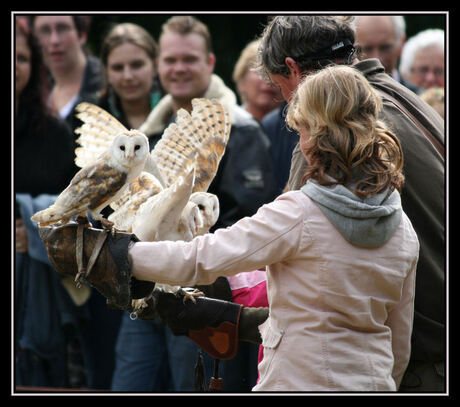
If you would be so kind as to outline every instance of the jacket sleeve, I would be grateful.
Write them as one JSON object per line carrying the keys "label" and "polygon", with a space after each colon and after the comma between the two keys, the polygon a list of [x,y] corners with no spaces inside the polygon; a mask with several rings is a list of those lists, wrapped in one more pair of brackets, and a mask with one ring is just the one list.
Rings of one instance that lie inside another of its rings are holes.
{"label": "jacket sleeve", "polygon": [[279,195],[276,186],[275,172],[270,154],[270,142],[260,126],[252,118],[243,118],[233,125],[225,153],[219,166],[216,176],[207,191],[213,193],[219,197],[220,207],[220,215],[218,221],[211,230],[228,227],[244,217],[254,215],[261,206],[272,201]]}
{"label": "jacket sleeve", "polygon": [[275,263],[295,254],[302,238],[303,228],[303,208],[292,196],[285,194],[273,202],[262,207],[254,216],[244,218],[230,227],[198,237],[189,242],[178,241],[148,242],[137,242],[130,248],[129,253],[133,274],[137,279],[169,284],[190,286],[211,284],[220,276],[228,276],[247,271],[255,270],[270,264]]}
{"label": "jacket sleeve", "polygon": [[413,262],[403,286],[401,300],[390,312],[386,321],[386,325],[390,327],[392,334],[392,349],[394,357],[394,363],[392,375],[398,389],[408,364],[411,352],[411,337],[414,315],[415,278],[418,256]]}

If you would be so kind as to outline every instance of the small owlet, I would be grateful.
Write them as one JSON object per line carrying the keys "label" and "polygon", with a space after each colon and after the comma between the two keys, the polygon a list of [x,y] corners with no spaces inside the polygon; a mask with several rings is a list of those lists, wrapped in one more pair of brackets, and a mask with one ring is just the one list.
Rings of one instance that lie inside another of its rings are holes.
{"label": "small owlet", "polygon": [[149,155],[149,145],[147,137],[137,130],[121,132],[113,140],[108,150],[99,157],[95,162],[84,167],[74,176],[69,185],[58,197],[54,204],[48,208],[38,212],[31,217],[32,221],[37,222],[41,226],[51,225],[60,221],[65,225],[73,216],[78,215],[86,216],[86,211],[89,211],[95,220],[102,220],[101,211],[122,195],[125,189],[141,172]]}

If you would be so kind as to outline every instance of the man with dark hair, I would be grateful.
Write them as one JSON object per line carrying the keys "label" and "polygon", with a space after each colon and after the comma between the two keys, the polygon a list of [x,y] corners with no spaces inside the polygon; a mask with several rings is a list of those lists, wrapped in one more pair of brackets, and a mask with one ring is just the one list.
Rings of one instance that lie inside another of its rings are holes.
{"label": "man with dark hair", "polygon": [[95,57],[86,53],[85,48],[87,38],[88,20],[85,16],[58,15],[40,15],[32,17],[34,31],[41,44],[44,61],[49,70],[53,84],[50,95],[49,102],[51,109],[63,119],[68,122],[73,131],[82,123],[75,116],[75,106],[84,101],[95,103],[97,99],[97,92],[102,88],[103,82],[102,66],[99,60]]}

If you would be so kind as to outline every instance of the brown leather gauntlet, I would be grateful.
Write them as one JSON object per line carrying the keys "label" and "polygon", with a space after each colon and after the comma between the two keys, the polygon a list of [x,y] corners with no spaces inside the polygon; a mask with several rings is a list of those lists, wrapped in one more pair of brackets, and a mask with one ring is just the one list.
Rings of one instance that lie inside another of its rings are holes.
{"label": "brown leather gauntlet", "polygon": [[86,224],[71,222],[61,226],[39,228],[39,234],[45,245],[50,260],[54,267],[59,273],[75,277],[77,285],[80,281],[85,282],[97,289],[101,294],[107,298],[108,304],[113,307],[125,310],[131,310],[131,300],[146,297],[151,293],[155,285],[154,283],[136,280],[132,275],[127,253],[130,244],[138,240],[133,234],[118,232],[113,233],[108,230],[95,229]]}

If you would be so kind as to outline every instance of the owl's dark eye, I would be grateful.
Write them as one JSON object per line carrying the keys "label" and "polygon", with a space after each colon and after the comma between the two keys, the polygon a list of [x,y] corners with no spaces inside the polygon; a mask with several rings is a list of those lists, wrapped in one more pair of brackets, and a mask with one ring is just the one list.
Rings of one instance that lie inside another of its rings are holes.
{"label": "owl's dark eye", "polygon": [[141,146],[139,145],[135,145],[134,149],[135,151],[139,150]]}
{"label": "owl's dark eye", "polygon": [[121,151],[125,151],[125,147],[126,146],[122,145],[119,147]]}

